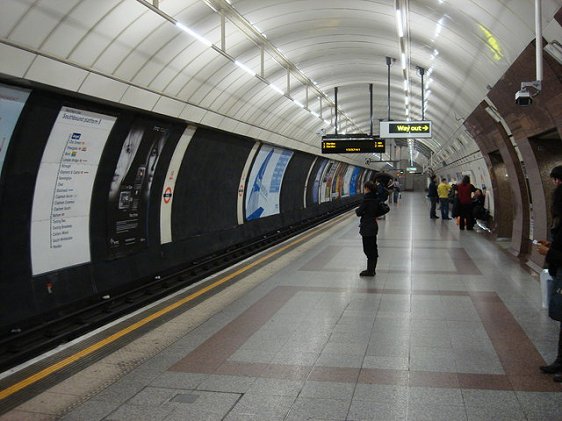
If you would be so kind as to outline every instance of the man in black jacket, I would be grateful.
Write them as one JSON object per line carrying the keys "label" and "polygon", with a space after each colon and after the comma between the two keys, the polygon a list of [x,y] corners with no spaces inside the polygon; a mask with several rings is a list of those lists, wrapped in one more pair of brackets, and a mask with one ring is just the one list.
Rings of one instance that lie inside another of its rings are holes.
{"label": "man in black jacket", "polygon": [[[547,241],[543,240],[539,241],[538,250],[539,254],[544,255],[550,275],[554,278],[560,279],[562,276],[562,166],[557,166],[551,170],[550,176],[556,187],[552,195],[551,216],[552,216],[551,241]],[[561,323],[558,342],[558,351],[556,360],[552,363],[548,365],[540,367],[541,371],[550,374],[554,374],[553,380],[556,382],[562,382],[562,321]]]}
{"label": "man in black jacket", "polygon": [[367,181],[364,186],[366,192],[363,201],[356,210],[356,214],[360,217],[360,235],[362,236],[363,250],[368,259],[367,264],[367,269],[361,272],[359,276],[366,276],[371,277],[376,275],[375,269],[377,264],[378,257],[377,236],[378,232],[377,213],[379,202],[375,193],[376,189],[375,183],[371,181]]}
{"label": "man in black jacket", "polygon": [[428,196],[430,200],[431,204],[430,213],[430,218],[432,219],[436,219],[440,218],[436,215],[436,206],[439,200],[437,185],[435,179],[435,175],[430,176],[430,181],[428,189]]}

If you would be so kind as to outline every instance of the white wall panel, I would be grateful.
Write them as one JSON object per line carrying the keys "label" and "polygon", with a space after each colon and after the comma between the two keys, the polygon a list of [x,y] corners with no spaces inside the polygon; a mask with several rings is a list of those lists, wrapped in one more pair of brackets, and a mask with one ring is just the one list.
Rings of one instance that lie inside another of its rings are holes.
{"label": "white wall panel", "polygon": [[230,132],[234,132],[235,129],[238,123],[237,121],[230,118],[225,118],[223,121],[222,125],[219,129],[224,130]]}
{"label": "white wall panel", "polygon": [[47,58],[38,55],[25,75],[25,78],[72,91],[77,91],[84,80],[86,79],[88,72],[84,70]]}
{"label": "white wall panel", "polygon": [[35,58],[36,55],[23,50],[12,47],[4,44],[0,44],[0,73],[18,77],[23,77],[29,67]]}
{"label": "white wall panel", "polygon": [[129,86],[122,98],[121,103],[147,110],[151,110],[159,99],[160,95],[138,88],[133,86]]}
{"label": "white wall panel", "polygon": [[161,96],[158,100],[153,109],[153,111],[159,113],[175,117],[179,117],[185,107],[185,103],[172,99],[167,97]]}
{"label": "white wall panel", "polygon": [[129,85],[104,76],[93,73],[89,73],[83,84],[80,88],[79,92],[119,103]]}
{"label": "white wall panel", "polygon": [[207,125],[211,127],[220,128],[222,123],[224,119],[224,116],[220,115],[217,114],[211,111],[208,111],[204,116],[201,122],[203,124]]}
{"label": "white wall panel", "polygon": [[187,104],[179,117],[188,121],[196,123],[200,123],[204,116],[206,112],[207,111],[197,107],[190,104]]}

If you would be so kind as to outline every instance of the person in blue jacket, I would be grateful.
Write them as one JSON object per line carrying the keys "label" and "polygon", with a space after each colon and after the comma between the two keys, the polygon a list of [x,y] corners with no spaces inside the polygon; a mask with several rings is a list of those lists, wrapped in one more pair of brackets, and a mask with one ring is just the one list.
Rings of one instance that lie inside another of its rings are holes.
{"label": "person in blue jacket", "polygon": [[380,200],[377,198],[376,187],[374,181],[368,181],[364,184],[365,194],[362,202],[356,210],[356,214],[360,217],[360,235],[362,236],[363,250],[367,258],[367,269],[361,272],[359,276],[364,276],[371,277],[376,275],[375,271],[378,259],[377,234],[378,234],[377,211]]}

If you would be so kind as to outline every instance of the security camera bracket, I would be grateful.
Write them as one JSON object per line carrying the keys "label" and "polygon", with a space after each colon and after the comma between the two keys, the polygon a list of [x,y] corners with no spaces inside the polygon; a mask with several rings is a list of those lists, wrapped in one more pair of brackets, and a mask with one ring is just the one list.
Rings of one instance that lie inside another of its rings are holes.
{"label": "security camera bracket", "polygon": [[542,89],[542,84],[540,80],[534,80],[536,81],[525,82],[521,82],[521,91],[527,91],[527,88],[532,88],[536,91],[533,93],[531,93],[531,96],[534,97],[540,93]]}

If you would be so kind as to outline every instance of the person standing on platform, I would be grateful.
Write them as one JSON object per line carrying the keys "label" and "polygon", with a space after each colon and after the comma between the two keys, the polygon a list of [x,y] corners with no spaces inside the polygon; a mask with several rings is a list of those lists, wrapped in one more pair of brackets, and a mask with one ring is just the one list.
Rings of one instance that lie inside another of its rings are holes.
{"label": "person standing on platform", "polygon": [[440,204],[441,216],[443,220],[449,220],[449,205],[449,193],[451,190],[451,186],[447,182],[446,178],[442,178],[440,183],[437,187],[437,190]]}
{"label": "person standing on platform", "polygon": [[459,226],[460,230],[464,230],[466,225],[466,230],[473,230],[474,222],[473,214],[472,193],[477,189],[470,182],[470,177],[466,174],[462,179],[461,183],[457,184],[458,213],[460,219]]}
{"label": "person standing on platform", "polygon": [[371,277],[376,275],[375,271],[378,259],[377,234],[378,234],[377,209],[380,201],[377,197],[376,192],[376,184],[372,181],[367,181],[364,186],[365,194],[362,202],[356,210],[356,214],[360,217],[360,234],[362,237],[363,250],[367,258],[367,269],[361,272],[359,276],[366,276]]}
{"label": "person standing on platform", "polygon": [[[562,166],[557,166],[551,170],[550,176],[555,186],[556,186],[552,196],[551,211],[552,220],[551,233],[551,241],[541,240],[540,239],[537,252],[545,257],[545,261],[548,265],[549,274],[554,278],[560,279],[562,276]],[[539,367],[543,373],[554,374],[553,380],[556,382],[562,382],[562,323],[561,321],[558,342],[558,347],[557,356],[554,362],[548,365]]]}
{"label": "person standing on platform", "polygon": [[430,176],[430,181],[428,189],[428,197],[430,201],[431,205],[430,212],[430,218],[432,219],[436,219],[440,218],[436,215],[436,206],[439,200],[436,181],[435,180],[435,175],[431,175],[433,176]]}
{"label": "person standing on platform", "polygon": [[395,178],[393,184],[393,203],[396,204],[398,203],[398,199],[400,195],[401,187],[398,178]]}

